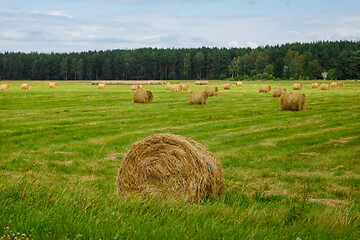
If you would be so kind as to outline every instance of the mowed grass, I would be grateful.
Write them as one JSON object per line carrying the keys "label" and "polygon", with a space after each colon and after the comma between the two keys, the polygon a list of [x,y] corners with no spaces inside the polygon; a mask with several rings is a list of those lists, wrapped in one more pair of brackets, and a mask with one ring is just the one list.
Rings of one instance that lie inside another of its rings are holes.
{"label": "mowed grass", "polygon": [[[223,82],[210,82],[210,86],[219,86],[219,97],[209,98],[209,105],[188,105],[188,92],[175,93],[165,90],[165,86],[146,86],[154,95],[154,104],[133,104],[130,86],[108,86],[103,91],[90,84],[58,82],[58,88],[50,89],[43,83],[30,83],[32,90],[20,90],[21,83],[10,82],[10,91],[0,91],[0,237],[10,229],[14,232],[31,234],[33,239],[297,239],[359,239],[360,230],[360,82],[344,81],[345,88],[331,88],[328,92],[310,88],[312,81],[301,81],[307,101],[307,110],[302,112],[280,111],[280,99],[272,97],[271,93],[258,93],[258,85],[283,86],[292,91],[292,81],[254,82],[243,82],[243,86],[227,90],[222,89]],[[164,199],[117,195],[115,181],[124,156],[134,143],[154,133],[171,133],[191,138],[203,144],[220,159],[223,167],[226,189],[219,199],[208,199],[198,204],[190,204],[168,198]],[[195,86],[193,80],[190,85],[192,91],[201,91],[205,86]]]}

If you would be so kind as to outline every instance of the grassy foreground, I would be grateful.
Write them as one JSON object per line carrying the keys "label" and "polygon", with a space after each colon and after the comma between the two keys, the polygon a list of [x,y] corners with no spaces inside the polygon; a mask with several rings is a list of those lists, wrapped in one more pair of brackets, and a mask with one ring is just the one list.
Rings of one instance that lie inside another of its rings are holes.
{"label": "grassy foreground", "polygon": [[[301,112],[280,111],[279,98],[274,98],[271,93],[258,94],[258,85],[266,83],[273,87],[283,86],[292,91],[292,81],[259,82],[247,82],[241,87],[233,87],[231,91],[222,89],[223,82],[210,82],[219,87],[219,97],[209,99],[209,105],[197,106],[187,104],[188,92],[176,93],[165,91],[165,86],[145,86],[154,93],[154,104],[133,104],[131,86],[109,86],[103,91],[89,84],[59,82],[57,89],[50,89],[43,83],[31,83],[32,90],[20,90],[21,83],[12,82],[10,91],[0,91],[0,237],[12,231],[31,235],[30,239],[298,239],[359,239],[360,230],[360,82],[344,81],[345,88],[331,88],[328,92],[310,88],[312,81],[302,81],[307,100],[307,111]],[[222,161],[226,187],[222,197],[193,205],[168,199],[117,196],[115,182],[118,170],[126,153],[134,143],[154,133],[171,133],[191,138],[203,144]],[[205,86],[195,86],[192,81],[190,86],[193,91],[202,90]]]}

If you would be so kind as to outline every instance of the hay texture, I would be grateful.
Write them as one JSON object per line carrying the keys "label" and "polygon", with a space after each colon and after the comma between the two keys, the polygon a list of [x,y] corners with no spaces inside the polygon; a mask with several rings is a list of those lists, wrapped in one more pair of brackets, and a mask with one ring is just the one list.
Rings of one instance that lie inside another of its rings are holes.
{"label": "hay texture", "polygon": [[106,84],[104,83],[102,83],[98,85],[98,88],[101,89],[105,89],[106,88]]}
{"label": "hay texture", "polygon": [[52,88],[57,88],[57,83],[51,82],[49,82],[49,87]]}
{"label": "hay texture", "polygon": [[208,81],[201,81],[199,80],[194,82],[196,83],[194,84],[199,85],[208,85]]}
{"label": "hay texture", "polygon": [[223,86],[224,90],[231,90],[232,89],[232,85],[230,84],[224,84]]}
{"label": "hay texture", "polygon": [[306,98],[304,93],[284,92],[281,96],[280,100],[281,110],[299,111],[303,111],[306,110]]}
{"label": "hay texture", "polygon": [[236,84],[236,86],[242,86],[242,82],[241,81],[237,81]]}
{"label": "hay texture", "polygon": [[338,87],[338,83],[336,82],[332,82],[330,85],[330,87]]}
{"label": "hay texture", "polygon": [[281,97],[282,94],[287,91],[286,88],[282,87],[274,87],[273,93],[273,97]]}
{"label": "hay texture", "polygon": [[182,92],[183,91],[182,84],[175,84],[173,85],[171,90],[174,92]]}
{"label": "hay texture", "polygon": [[151,91],[141,90],[136,90],[134,93],[133,98],[133,102],[136,103],[152,103],[153,101],[153,95]]}
{"label": "hay texture", "polygon": [[189,99],[189,104],[196,104],[200,105],[204,104],[208,104],[208,96],[206,92],[204,91],[202,92],[190,92]]}
{"label": "hay texture", "polygon": [[318,83],[312,83],[312,88],[319,88],[320,86],[320,84]]}
{"label": "hay texture", "polygon": [[190,91],[190,86],[187,84],[182,84],[182,91]]}
{"label": "hay texture", "polygon": [[172,90],[172,86],[173,87],[171,84],[167,84],[165,90]]}
{"label": "hay texture", "polygon": [[204,91],[207,93],[208,97],[213,97],[214,95],[214,97],[218,96],[218,88],[216,87],[212,87],[206,86]]}
{"label": "hay texture", "polygon": [[170,195],[178,199],[186,198],[191,203],[200,201],[206,198],[215,198],[220,196],[224,188],[224,180],[220,161],[205,147],[196,141],[181,136],[169,134],[154,134],[133,145],[127,154],[119,171],[117,179],[117,187],[118,193],[139,193],[143,195],[166,197]]}
{"label": "hay texture", "polygon": [[142,85],[132,85],[131,90],[145,90],[144,86]]}
{"label": "hay texture", "polygon": [[338,85],[338,87],[344,87],[344,83],[343,82],[339,82]]}
{"label": "hay texture", "polygon": [[329,90],[330,89],[330,85],[328,84],[323,84],[325,83],[321,84],[320,89],[323,90]]}
{"label": "hay texture", "polygon": [[26,83],[25,83],[21,85],[21,89],[25,89],[26,90],[31,89],[30,85]]}
{"label": "hay texture", "polygon": [[302,90],[302,84],[300,83],[294,83],[293,85],[293,89],[296,90]]}
{"label": "hay texture", "polygon": [[1,84],[0,86],[0,90],[9,90],[10,89],[10,85],[5,84]]}
{"label": "hay texture", "polygon": [[260,85],[259,88],[259,92],[262,93],[267,93],[271,91],[271,86],[269,85]]}

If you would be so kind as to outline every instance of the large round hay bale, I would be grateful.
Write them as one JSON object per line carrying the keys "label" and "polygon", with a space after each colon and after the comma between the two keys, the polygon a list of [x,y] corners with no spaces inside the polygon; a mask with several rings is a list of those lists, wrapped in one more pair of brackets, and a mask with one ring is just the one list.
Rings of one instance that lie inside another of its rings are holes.
{"label": "large round hay bale", "polygon": [[281,110],[300,111],[306,110],[306,98],[304,93],[284,92],[281,96],[280,100]]}
{"label": "large round hay bale", "polygon": [[224,180],[220,161],[205,147],[201,144],[191,139],[176,135],[168,134],[156,134],[146,138],[141,141],[134,144],[127,154],[119,170],[117,181],[117,187],[118,193],[138,193],[144,195],[158,196],[163,197],[172,196],[177,199],[186,198],[190,202],[198,202],[206,198],[214,198],[220,196],[224,188]]}
{"label": "large round hay bale", "polygon": [[236,84],[236,86],[242,86],[242,82],[241,81],[237,81]]}
{"label": "large round hay bale", "polygon": [[182,86],[182,84],[177,84],[173,85],[171,90],[174,92],[182,92],[183,91]]}
{"label": "large round hay bale", "polygon": [[259,92],[262,93],[267,93],[271,91],[271,86],[269,85],[260,85],[259,88]]}
{"label": "large round hay bale", "polygon": [[232,85],[230,84],[224,84],[223,86],[224,90],[231,90],[232,89]]}
{"label": "large round hay bale", "polygon": [[280,97],[283,93],[287,91],[286,88],[282,87],[274,87],[273,93],[273,97]]}
{"label": "large round hay bale", "polygon": [[330,85],[330,87],[338,87],[338,83],[336,82],[332,82]]}
{"label": "large round hay bale", "polygon": [[208,85],[208,81],[200,80],[194,82],[196,83],[194,84],[199,85]]}
{"label": "large round hay bale", "polygon": [[302,90],[302,84],[300,83],[294,83],[293,85],[293,89],[296,90]]}
{"label": "large round hay bale", "polygon": [[141,90],[136,90],[134,93],[133,98],[133,102],[136,103],[152,103],[153,101],[153,95],[151,91]]}
{"label": "large round hay bale", "polygon": [[172,90],[173,86],[174,85],[168,84],[167,83],[165,90]]}
{"label": "large round hay bale", "polygon": [[320,84],[318,83],[312,83],[312,88],[319,88],[320,86]]}
{"label": "large round hay bale", "polygon": [[338,85],[338,87],[344,87],[344,83],[343,82],[339,82]]}
{"label": "large round hay bale", "polygon": [[5,84],[1,84],[0,86],[0,90],[9,90],[10,89],[10,85]]}
{"label": "large round hay bale", "polygon": [[218,89],[219,88],[215,87],[206,86],[204,90],[207,94],[209,96],[207,97],[218,96]]}
{"label": "large round hay bale", "polygon": [[182,91],[189,91],[190,90],[190,86],[187,84],[182,84]]}
{"label": "large round hay bale", "polygon": [[330,89],[330,85],[328,84],[322,83],[320,87],[321,90],[329,90]]}
{"label": "large round hay bale", "polygon": [[26,83],[25,83],[21,85],[21,89],[25,89],[26,90],[31,89],[30,85]]}
{"label": "large round hay bale", "polygon": [[52,88],[57,88],[57,83],[53,82],[49,82],[49,87]]}
{"label": "large round hay bale", "polygon": [[208,96],[206,92],[204,91],[202,92],[190,92],[189,97],[189,104],[196,104],[200,105],[204,104],[208,104]]}
{"label": "large round hay bale", "polygon": [[99,89],[105,89],[106,88],[106,84],[104,83],[99,83],[98,86]]}

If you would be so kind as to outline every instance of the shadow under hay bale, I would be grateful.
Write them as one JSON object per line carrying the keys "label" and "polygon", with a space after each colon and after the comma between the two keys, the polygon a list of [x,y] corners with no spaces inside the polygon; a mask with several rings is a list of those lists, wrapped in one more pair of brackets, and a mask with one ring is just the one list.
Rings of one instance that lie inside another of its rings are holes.
{"label": "shadow under hay bale", "polygon": [[224,90],[231,90],[232,89],[232,85],[230,84],[224,84],[223,86]]}
{"label": "shadow under hay bale", "polygon": [[206,198],[214,198],[220,196],[224,188],[224,182],[221,164],[219,160],[205,147],[201,144],[191,139],[176,135],[168,134],[156,134],[146,138],[141,141],[134,144],[127,154],[119,171],[117,179],[117,187],[118,193],[139,193],[145,195],[150,195],[159,196],[164,198],[170,195],[178,199],[186,198],[190,202],[198,202]]}
{"label": "shadow under hay bale", "polygon": [[330,89],[330,85],[328,84],[323,84],[325,83],[321,84],[320,89],[323,90],[329,90]]}
{"label": "shadow under hay bale", "polygon": [[280,100],[281,110],[299,111],[303,111],[306,110],[306,98],[304,93],[298,93],[288,92],[284,92],[281,96]]}
{"label": "shadow under hay bale", "polygon": [[259,88],[259,93],[267,93],[271,91],[271,86],[269,85],[260,85]]}
{"label": "shadow under hay bale", "polygon": [[319,88],[320,86],[320,84],[318,83],[312,83],[312,88]]}
{"label": "shadow under hay bale", "polygon": [[282,87],[275,87],[273,91],[273,97],[280,97],[283,93],[287,91],[286,88]]}
{"label": "shadow under hay bale", "polygon": [[209,97],[218,96],[218,88],[216,87],[212,87],[206,86],[204,90],[207,94],[208,96]]}
{"label": "shadow under hay bale", "polygon": [[294,83],[293,85],[293,89],[296,90],[302,90],[302,84],[300,83]]}
{"label": "shadow under hay bale", "polygon": [[1,84],[0,86],[0,90],[9,90],[10,89],[10,85],[5,84]]}
{"label": "shadow under hay bale", "polygon": [[151,91],[141,90],[136,90],[134,93],[133,98],[133,102],[136,103],[152,103],[153,101],[153,95]]}
{"label": "shadow under hay bale", "polygon": [[31,89],[30,85],[26,83],[25,83],[21,85],[21,89],[23,89],[27,90]]}
{"label": "shadow under hay bale", "polygon": [[189,97],[189,104],[196,104],[200,105],[204,104],[208,104],[208,96],[206,92],[204,91],[202,92],[190,92]]}

